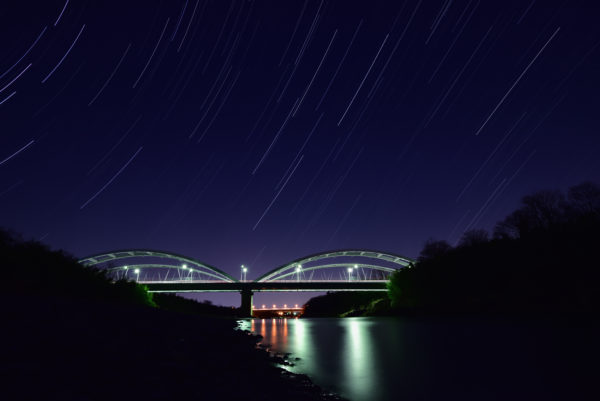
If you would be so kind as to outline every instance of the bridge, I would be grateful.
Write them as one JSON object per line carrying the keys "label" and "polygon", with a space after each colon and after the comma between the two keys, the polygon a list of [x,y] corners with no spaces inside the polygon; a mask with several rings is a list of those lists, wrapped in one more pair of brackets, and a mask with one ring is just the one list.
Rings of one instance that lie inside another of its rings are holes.
{"label": "bridge", "polygon": [[152,250],[136,249],[115,251],[89,256],[79,261],[82,265],[103,268],[115,279],[131,279],[147,286],[150,292],[184,293],[189,292],[239,292],[242,298],[241,313],[245,316],[252,316],[252,297],[254,292],[295,291],[386,291],[386,284],[390,274],[399,269],[412,266],[415,260],[387,252],[354,249],[330,251],[307,256],[285,264],[274,269],[252,281],[246,280],[247,268],[242,265],[240,281],[236,279],[222,270],[193,258],[168,252]]}

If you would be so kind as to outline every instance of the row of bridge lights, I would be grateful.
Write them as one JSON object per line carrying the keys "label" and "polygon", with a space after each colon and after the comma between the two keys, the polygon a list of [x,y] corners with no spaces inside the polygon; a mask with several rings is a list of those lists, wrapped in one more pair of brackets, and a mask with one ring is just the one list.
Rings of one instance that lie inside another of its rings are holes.
{"label": "row of bridge lights", "polygon": [[[289,308],[288,307],[287,304],[284,304],[283,307],[285,309]],[[262,309],[266,309],[266,305],[264,303],[262,306]],[[276,304],[273,304],[272,307],[273,309],[277,308]],[[295,304],[294,308],[299,308],[299,305],[297,304]],[[254,309],[254,306],[253,307]]]}
{"label": "row of bridge lights", "polygon": [[[134,272],[136,275],[136,281],[140,281],[139,280],[140,269],[135,267]],[[187,270],[188,268],[186,264],[184,264],[181,266],[183,270]],[[129,266],[125,266],[123,267],[126,272],[127,272],[129,268],[127,267]],[[192,269],[190,269],[190,274],[192,273]]]}
{"label": "row of bridge lights", "polygon": [[[358,269],[358,265],[356,264],[355,263],[354,267],[349,267],[347,268],[348,274],[348,281],[351,281],[352,279],[352,274],[354,269]],[[300,263],[296,268],[297,277],[297,281],[300,281],[300,274],[302,270],[302,266]]]}
{"label": "row of bridge lights", "polygon": [[[240,281],[247,281],[247,274],[248,268],[241,264],[241,272]],[[348,270],[348,281],[351,281],[352,275],[353,270],[358,268],[358,265],[354,265],[354,267],[348,267],[347,272]],[[300,274],[302,270],[302,266],[300,263],[296,268],[297,277],[297,281],[300,281]],[[136,281],[139,281],[139,275],[141,269],[137,268],[133,271],[136,273]],[[182,268],[183,270],[187,270],[187,265],[183,263]],[[123,266],[126,271],[128,270],[128,266]]]}
{"label": "row of bridge lights", "polygon": [[[242,281],[246,281],[247,279],[247,274],[248,268],[243,265],[241,265],[241,271],[240,280]],[[354,267],[348,267],[347,272],[348,270],[348,281],[352,281],[352,274],[354,269],[358,269],[358,265],[355,264]],[[299,264],[296,267],[295,272],[296,270],[297,281],[300,281],[300,277],[302,270],[302,266],[303,265]],[[185,270],[185,266],[184,264],[184,268]]]}

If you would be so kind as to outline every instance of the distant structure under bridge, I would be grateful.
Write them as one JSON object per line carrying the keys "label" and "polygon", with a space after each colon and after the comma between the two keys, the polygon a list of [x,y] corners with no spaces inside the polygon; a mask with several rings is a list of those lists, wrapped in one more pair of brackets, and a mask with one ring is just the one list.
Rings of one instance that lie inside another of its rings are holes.
{"label": "distant structure under bridge", "polygon": [[[298,259],[276,268],[252,281],[247,279],[248,268],[242,265],[239,280],[219,269],[193,258],[162,251],[137,249],[115,251],[89,256],[78,261],[83,265],[104,268],[115,279],[131,279],[145,285],[150,292],[184,293],[189,292],[239,292],[242,298],[240,307],[242,315],[250,317],[261,315],[260,310],[269,308],[253,308],[252,297],[255,292],[269,292],[304,291],[320,292],[331,291],[387,291],[387,281],[394,271],[404,268],[410,268],[415,261],[409,258],[387,252],[354,249],[323,252]],[[282,314],[300,312],[288,307],[276,310]]]}
{"label": "distant structure under bridge", "polygon": [[252,306],[252,317],[259,318],[296,318],[301,317],[304,313],[304,307],[298,305],[288,306],[286,303],[282,306],[273,305],[270,307],[266,305],[258,306]]}

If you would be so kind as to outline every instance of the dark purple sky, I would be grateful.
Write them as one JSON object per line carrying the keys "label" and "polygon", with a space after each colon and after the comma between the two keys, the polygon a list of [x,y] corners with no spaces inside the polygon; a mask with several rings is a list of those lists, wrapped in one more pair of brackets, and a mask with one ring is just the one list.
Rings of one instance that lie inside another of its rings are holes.
{"label": "dark purple sky", "polygon": [[[600,181],[600,40],[599,7],[596,1],[306,1],[167,1],[111,2],[62,0],[41,2],[5,1],[0,8],[0,225],[81,257],[113,249],[147,248],[171,251],[200,259],[238,277],[241,263],[250,266],[249,279],[303,255],[339,248],[377,249],[415,257],[428,237],[456,242],[467,228],[490,228],[517,205],[521,196],[538,189],[565,188],[585,180]],[[256,302],[303,302],[308,294],[259,295]],[[238,303],[237,295],[218,298],[219,302]]]}

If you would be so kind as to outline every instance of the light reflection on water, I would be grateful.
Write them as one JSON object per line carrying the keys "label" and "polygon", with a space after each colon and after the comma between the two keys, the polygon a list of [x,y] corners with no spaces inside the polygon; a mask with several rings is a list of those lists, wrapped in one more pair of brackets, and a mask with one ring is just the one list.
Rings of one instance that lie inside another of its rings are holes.
{"label": "light reflection on water", "polygon": [[308,372],[316,372],[317,370],[315,366],[316,361],[316,357],[314,353],[314,347],[311,346],[313,342],[309,325],[308,320],[298,319],[297,318],[292,321],[291,328],[293,335],[293,347],[290,347],[288,352],[292,352],[293,353],[292,357],[301,357],[301,361],[295,361],[296,364],[304,369],[289,369],[293,371],[305,373]]}
{"label": "light reflection on water", "polygon": [[[377,396],[379,383],[373,373],[376,369],[373,353],[372,336],[370,329],[373,323],[360,318],[336,319],[299,319],[252,319],[251,324],[251,331],[264,337],[262,344],[268,344],[274,352],[291,353],[290,361],[296,366],[286,368],[292,372],[308,374],[318,384],[356,400],[371,400]],[[296,357],[302,358],[296,361]]]}
{"label": "light reflection on water", "polygon": [[273,318],[270,322],[271,328],[270,338],[273,343],[277,343],[278,337],[278,329],[277,320]]}
{"label": "light reflection on water", "polygon": [[282,341],[285,347],[286,345],[287,347],[288,333],[288,319],[281,319],[283,320],[283,324]]}
{"label": "light reflection on water", "polygon": [[[570,381],[578,379],[572,370],[580,365],[578,358],[587,353],[564,352],[564,346],[578,344],[582,338],[592,338],[583,331],[534,328],[501,323],[470,321],[425,319],[419,320],[378,318],[302,319],[255,319],[245,321],[241,326],[263,336],[262,344],[269,344],[272,351],[291,354],[290,362],[296,365],[288,368],[291,372],[307,374],[317,384],[354,401],[433,399],[490,400],[523,399],[552,399]],[[568,386],[570,393],[580,386]]]}
{"label": "light reflection on water", "polygon": [[349,320],[343,320],[340,322],[344,330],[345,337],[343,355],[345,358],[344,369],[345,367],[345,381],[357,399],[368,399],[376,394],[376,387],[373,379],[373,362],[372,337],[369,328],[373,323],[367,322],[361,322],[354,319]]}

